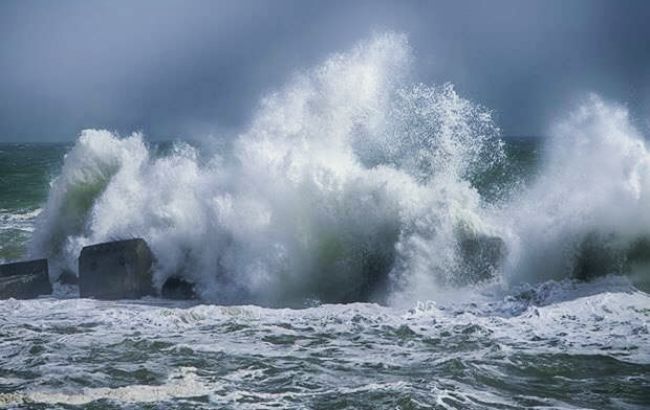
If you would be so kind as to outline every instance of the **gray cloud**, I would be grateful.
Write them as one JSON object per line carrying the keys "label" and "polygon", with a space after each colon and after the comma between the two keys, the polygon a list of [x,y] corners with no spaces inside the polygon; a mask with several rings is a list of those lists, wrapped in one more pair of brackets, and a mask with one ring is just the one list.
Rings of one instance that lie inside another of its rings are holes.
{"label": "gray cloud", "polygon": [[619,2],[594,0],[552,1],[336,1],[324,2],[292,0],[226,1],[3,1],[0,6],[0,141],[72,140],[82,128],[97,127],[127,132],[140,129],[154,138],[189,137],[242,126],[250,116],[260,95],[284,82],[296,70],[314,64],[331,52],[342,50],[374,32],[388,30],[407,32],[417,56],[419,78],[426,82],[452,82],[466,96],[494,109],[506,134],[542,134],[550,117],[566,108],[566,102],[583,92],[594,91],[628,104],[639,118],[644,118],[650,104],[650,26],[646,24],[650,3],[642,0]]}

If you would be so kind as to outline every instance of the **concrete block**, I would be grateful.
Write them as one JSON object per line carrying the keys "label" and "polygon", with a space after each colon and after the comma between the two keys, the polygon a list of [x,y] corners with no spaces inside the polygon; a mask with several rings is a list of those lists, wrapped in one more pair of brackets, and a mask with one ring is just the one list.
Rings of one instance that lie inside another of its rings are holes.
{"label": "concrete block", "polygon": [[88,246],[82,249],[79,261],[79,282],[80,296],[111,300],[118,299],[133,299],[156,294],[152,284],[152,274],[153,256],[146,242],[142,239],[130,239]]}
{"label": "concrete block", "polygon": [[0,265],[0,299],[14,298],[19,299],[28,299],[52,293],[52,287],[49,280],[47,259],[36,260]]}

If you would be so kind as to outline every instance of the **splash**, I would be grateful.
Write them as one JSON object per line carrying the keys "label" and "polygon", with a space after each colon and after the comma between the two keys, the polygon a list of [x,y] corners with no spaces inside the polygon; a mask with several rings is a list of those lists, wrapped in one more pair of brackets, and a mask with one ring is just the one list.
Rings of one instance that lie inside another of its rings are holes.
{"label": "splash", "polygon": [[[470,180],[503,159],[503,149],[489,111],[457,95],[452,85],[428,86],[410,80],[411,52],[405,36],[389,33],[361,43],[348,52],[334,55],[317,68],[296,74],[290,84],[263,99],[250,126],[217,155],[208,155],[196,148],[179,142],[168,155],[155,156],[139,134],[123,138],[105,131],[85,130],[66,159],[61,175],[54,182],[31,245],[32,255],[46,255],[55,267],[54,276],[65,270],[76,271],[76,257],[84,245],[119,238],[141,236],[148,241],[157,259],[155,279],[159,288],[169,276],[179,275],[195,283],[201,298],[222,303],[256,303],[268,305],[303,305],[309,301],[334,302],[430,298],[440,287],[495,273],[494,254],[500,253],[500,228],[487,222],[482,199]],[[492,239],[485,250],[483,238]]]}
{"label": "splash", "polygon": [[499,219],[510,227],[507,241],[510,257],[504,269],[510,281],[536,281],[573,276],[581,278],[611,273],[627,273],[647,281],[650,264],[650,152],[642,136],[633,125],[628,112],[624,107],[606,101],[593,94],[577,108],[553,126],[546,148],[539,177],[533,185],[503,208]]}
{"label": "splash", "polygon": [[398,304],[459,294],[448,289],[489,281],[509,285],[575,277],[583,279],[610,273],[626,273],[647,282],[650,260],[650,154],[642,135],[635,129],[625,108],[592,96],[551,129],[536,179],[524,186],[510,177],[492,187],[501,192],[496,201],[482,196],[478,181],[486,180],[506,163],[503,142],[488,110],[459,96],[450,84],[427,86],[411,79],[412,53],[404,36],[389,33],[361,43],[346,53],[336,54],[312,70],[297,73],[287,85],[262,99],[248,128],[217,148],[200,149],[180,142],[162,156],[146,144],[140,134],[122,138],[107,131],[85,130],[65,160],[61,175],[54,181],[31,244],[32,255],[49,257],[55,279],[62,271],[76,271],[76,260],[82,246],[108,240],[143,236],[156,256],[155,282],[159,289],[168,277],[179,276],[193,283],[203,299],[220,303],[254,303],[273,306],[300,306],[322,302],[380,301]]}

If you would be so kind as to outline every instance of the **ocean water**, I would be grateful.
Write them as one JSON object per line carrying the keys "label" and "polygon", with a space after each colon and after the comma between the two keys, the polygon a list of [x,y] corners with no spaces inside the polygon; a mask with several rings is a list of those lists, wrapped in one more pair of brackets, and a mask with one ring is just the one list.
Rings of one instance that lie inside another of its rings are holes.
{"label": "ocean water", "polygon": [[[32,300],[0,300],[0,408],[209,408],[424,409],[543,408],[642,409],[650,407],[650,155],[647,142],[623,106],[592,95],[550,125],[546,138],[504,138],[489,109],[463,97],[451,84],[424,85],[412,78],[413,55],[404,36],[387,33],[365,41],[309,70],[296,73],[288,83],[261,100],[247,126],[236,134],[201,138],[191,142],[155,143],[138,134],[123,136],[104,130],[84,130],[72,145],[0,145],[0,261],[47,256],[55,294]],[[153,297],[137,300],[103,301],[78,298],[78,288],[56,282],[63,272],[76,273],[77,256],[84,245],[131,237],[146,238],[155,256],[154,284],[159,290],[169,276],[181,277],[194,284],[197,301],[171,301]]]}

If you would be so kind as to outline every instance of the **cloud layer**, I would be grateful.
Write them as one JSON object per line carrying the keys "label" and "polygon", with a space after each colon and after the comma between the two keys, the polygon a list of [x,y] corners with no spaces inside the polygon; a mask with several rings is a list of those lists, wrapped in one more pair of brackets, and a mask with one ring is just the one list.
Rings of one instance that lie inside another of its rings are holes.
{"label": "cloud layer", "polygon": [[136,2],[82,1],[43,2],[4,1],[0,7],[0,141],[70,141],[84,128],[106,128],[123,132],[141,130],[153,138],[194,137],[239,128],[251,117],[260,96],[282,84],[296,71],[311,66],[333,52],[343,50],[374,32],[397,31],[406,33],[416,53],[418,78],[427,83],[454,82],[460,93],[495,110],[498,119],[506,134],[543,135],[549,117],[564,109],[568,101],[585,92],[594,91],[628,104],[638,118],[645,118],[650,104],[650,28],[644,18],[650,14],[650,3],[643,1],[609,2],[596,0],[574,1],[448,1],[424,2],[332,1],[157,1],[141,0]]}

